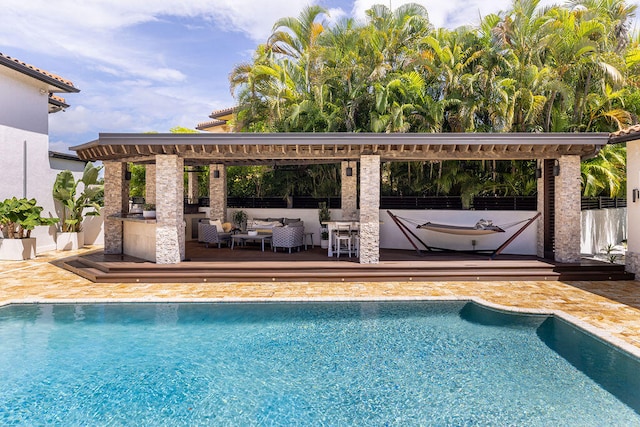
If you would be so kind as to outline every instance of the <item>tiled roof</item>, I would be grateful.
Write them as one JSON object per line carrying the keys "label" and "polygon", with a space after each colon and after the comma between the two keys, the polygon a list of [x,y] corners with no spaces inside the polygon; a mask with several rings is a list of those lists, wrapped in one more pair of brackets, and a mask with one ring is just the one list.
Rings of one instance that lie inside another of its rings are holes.
{"label": "tiled roof", "polygon": [[637,124],[615,132],[610,133],[609,139],[609,143],[615,144],[637,139],[640,139],[640,124]]}
{"label": "tiled roof", "polygon": [[202,122],[197,124],[196,129],[201,130],[208,128],[214,127],[223,125],[227,123],[225,120],[210,120],[212,121]]}
{"label": "tiled roof", "polygon": [[214,119],[231,114],[236,110],[236,107],[230,107],[228,108],[222,109],[214,111],[208,116],[213,119]]}
{"label": "tiled roof", "polygon": [[4,65],[17,71],[52,85],[60,89],[65,92],[79,92],[79,89],[75,88],[72,82],[59,76],[36,67],[19,60],[11,57],[0,52],[0,65]]}

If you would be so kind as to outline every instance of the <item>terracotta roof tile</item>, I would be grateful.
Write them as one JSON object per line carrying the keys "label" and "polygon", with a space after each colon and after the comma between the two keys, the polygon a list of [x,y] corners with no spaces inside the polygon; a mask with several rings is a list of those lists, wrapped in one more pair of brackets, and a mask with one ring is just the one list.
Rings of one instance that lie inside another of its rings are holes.
{"label": "terracotta roof tile", "polygon": [[210,118],[215,119],[219,117],[227,115],[232,113],[235,112],[235,111],[237,107],[231,107],[227,108],[213,111],[209,116]]}
{"label": "terracotta roof tile", "polygon": [[610,144],[620,143],[636,139],[640,139],[640,124],[636,124],[620,130],[615,132],[610,133],[609,140]]}
{"label": "terracotta roof tile", "polygon": [[14,69],[21,72],[30,71],[30,74],[34,73],[48,80],[62,84],[59,88],[71,92],[78,92],[79,90],[75,87],[71,81],[63,78],[62,77],[31,65],[17,59],[4,54],[0,51],[0,64],[9,65],[11,64]]}
{"label": "terracotta roof tile", "polygon": [[200,130],[216,126],[220,126],[225,124],[228,123],[224,120],[210,120],[212,121],[202,122],[197,124],[196,129]]}

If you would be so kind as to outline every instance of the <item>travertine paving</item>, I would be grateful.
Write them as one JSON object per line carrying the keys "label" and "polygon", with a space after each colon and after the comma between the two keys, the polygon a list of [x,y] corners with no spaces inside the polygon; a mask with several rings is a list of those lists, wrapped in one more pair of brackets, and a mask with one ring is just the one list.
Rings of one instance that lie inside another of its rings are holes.
{"label": "travertine paving", "polygon": [[[401,299],[471,299],[504,309],[557,314],[640,357],[640,281],[562,282],[536,281],[486,282],[370,282],[350,283],[346,282],[260,283],[140,283],[96,284],[55,266],[51,262],[74,254],[67,251],[41,254],[36,259],[27,261],[0,261],[0,306],[11,303],[60,302],[168,301],[319,300],[340,300],[357,299],[364,300]],[[86,248],[76,253],[82,253],[102,248]]]}

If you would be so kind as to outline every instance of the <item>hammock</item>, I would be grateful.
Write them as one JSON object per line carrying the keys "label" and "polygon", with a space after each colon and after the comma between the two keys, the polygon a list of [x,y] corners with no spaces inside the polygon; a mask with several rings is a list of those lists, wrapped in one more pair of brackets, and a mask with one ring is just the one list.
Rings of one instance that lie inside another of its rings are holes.
{"label": "hammock", "polygon": [[[398,217],[389,211],[386,211],[398,227],[420,256],[421,254],[420,250],[410,236],[419,242],[429,251],[471,252],[490,252],[490,260],[499,254],[532,223],[541,216],[540,212],[531,218],[500,226],[493,225],[491,221],[481,220],[473,227],[441,224],[427,222],[423,224],[419,224],[411,219]],[[504,232],[506,229],[525,222],[517,231],[495,250],[485,250],[461,251],[430,246],[422,240],[401,221],[416,224],[417,228],[438,232],[459,235],[475,236]]]}
{"label": "hammock", "polygon": [[491,225],[480,228],[463,226],[459,226],[440,224],[428,222],[417,226],[417,228],[443,233],[459,235],[483,235],[501,232],[505,232],[505,230],[498,226]]}

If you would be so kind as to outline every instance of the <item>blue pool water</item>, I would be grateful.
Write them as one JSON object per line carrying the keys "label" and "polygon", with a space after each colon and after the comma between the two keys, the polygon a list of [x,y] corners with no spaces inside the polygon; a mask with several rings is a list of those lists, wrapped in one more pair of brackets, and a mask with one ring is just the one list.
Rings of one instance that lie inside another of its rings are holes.
{"label": "blue pool water", "polygon": [[640,372],[638,360],[590,337],[560,320],[544,316],[514,316],[462,302],[360,303],[14,305],[0,308],[0,425],[182,425],[189,426],[204,425],[399,425],[469,426],[473,425],[562,426],[640,425]]}

